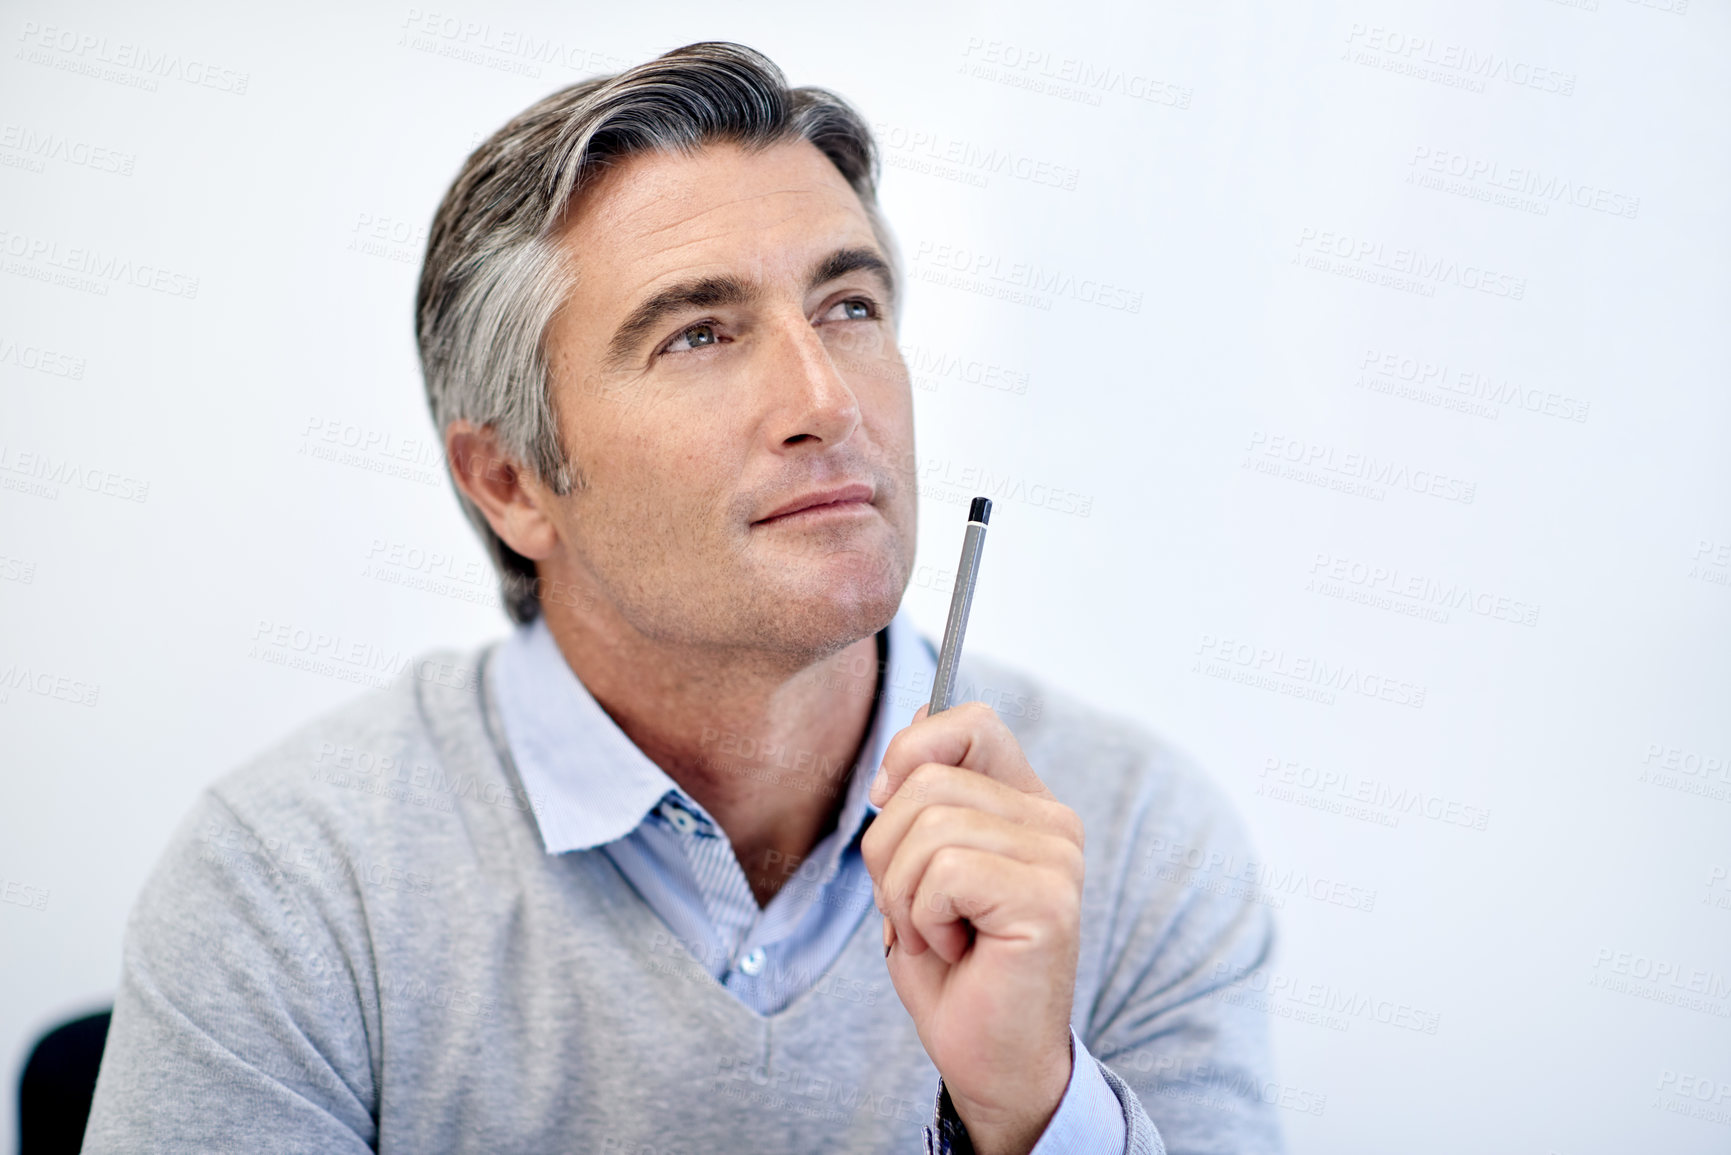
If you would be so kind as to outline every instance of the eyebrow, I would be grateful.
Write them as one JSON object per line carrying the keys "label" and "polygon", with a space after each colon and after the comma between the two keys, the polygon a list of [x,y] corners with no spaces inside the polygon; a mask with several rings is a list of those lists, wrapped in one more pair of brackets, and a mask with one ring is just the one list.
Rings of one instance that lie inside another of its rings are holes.
{"label": "eyebrow", "polygon": [[658,291],[635,308],[617,330],[609,344],[607,361],[617,364],[626,361],[644,337],[659,326],[667,316],[681,311],[747,303],[755,297],[755,290],[733,276],[712,276],[673,284]]}
{"label": "eyebrow", "polygon": [[[607,361],[615,365],[628,361],[645,336],[659,327],[668,316],[690,309],[704,309],[750,303],[760,294],[756,287],[730,275],[698,278],[670,285],[656,292],[631,311],[609,342]],[[883,282],[888,295],[893,302],[896,287],[891,267],[878,252],[869,248],[844,248],[831,253],[816,266],[808,281],[808,290],[860,271],[875,273]]]}
{"label": "eyebrow", "polygon": [[888,295],[893,301],[896,290],[893,272],[886,260],[876,250],[867,248],[845,248],[830,254],[816,269],[810,279],[807,289],[813,289],[821,285],[859,271],[875,273],[883,282]]}

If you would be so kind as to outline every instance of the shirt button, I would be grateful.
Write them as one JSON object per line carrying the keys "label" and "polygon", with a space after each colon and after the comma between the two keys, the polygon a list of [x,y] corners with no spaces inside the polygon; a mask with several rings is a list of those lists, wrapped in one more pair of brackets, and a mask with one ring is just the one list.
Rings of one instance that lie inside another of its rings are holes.
{"label": "shirt button", "polygon": [[662,808],[662,813],[682,835],[691,833],[697,825],[696,818],[682,808],[669,803]]}
{"label": "shirt button", "polygon": [[751,951],[741,958],[738,964],[738,969],[746,975],[754,977],[760,973],[766,961],[765,951],[761,948],[756,948]]}

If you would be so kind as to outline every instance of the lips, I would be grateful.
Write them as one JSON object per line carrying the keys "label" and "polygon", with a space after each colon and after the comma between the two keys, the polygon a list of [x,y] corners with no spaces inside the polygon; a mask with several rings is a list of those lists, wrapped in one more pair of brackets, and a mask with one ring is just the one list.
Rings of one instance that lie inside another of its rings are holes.
{"label": "lips", "polygon": [[854,503],[870,503],[874,495],[872,488],[867,484],[856,483],[839,487],[808,493],[791,500],[762,517],[754,524],[760,524],[792,514],[827,506]]}

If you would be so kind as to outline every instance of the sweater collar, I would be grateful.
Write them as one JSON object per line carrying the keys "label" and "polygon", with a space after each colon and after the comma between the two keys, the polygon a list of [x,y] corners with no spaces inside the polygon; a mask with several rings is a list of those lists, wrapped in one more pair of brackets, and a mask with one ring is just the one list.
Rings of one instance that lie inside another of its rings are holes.
{"label": "sweater collar", "polygon": [[[497,652],[497,704],[511,758],[525,788],[546,852],[552,854],[593,848],[628,836],[664,804],[685,810],[699,825],[719,834],[719,824],[684,790],[631,741],[593,697],[563,657],[542,616],[516,630]],[[876,707],[837,822],[848,843],[878,811],[867,796],[890,738],[911,722],[914,713],[930,696],[936,662],[934,650],[900,611],[880,636],[880,653],[887,647],[887,660],[882,663]]]}

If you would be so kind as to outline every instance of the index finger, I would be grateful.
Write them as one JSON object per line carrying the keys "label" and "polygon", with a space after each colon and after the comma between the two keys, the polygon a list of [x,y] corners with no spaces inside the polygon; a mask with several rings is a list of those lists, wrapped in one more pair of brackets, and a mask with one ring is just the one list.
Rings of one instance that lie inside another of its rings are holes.
{"label": "index finger", "polygon": [[931,718],[928,705],[922,705],[911,723],[891,739],[870,792],[870,801],[881,808],[915,769],[931,762],[974,770],[1017,790],[1048,798],[1054,798],[1028,762],[1014,736],[991,708],[977,701],[954,706]]}

